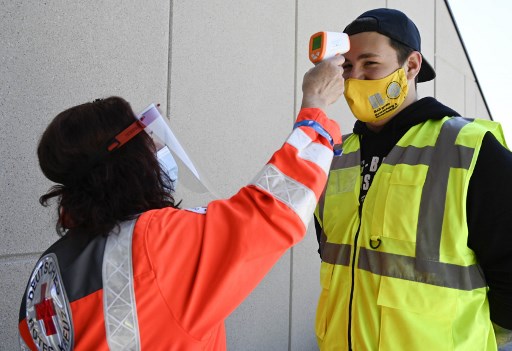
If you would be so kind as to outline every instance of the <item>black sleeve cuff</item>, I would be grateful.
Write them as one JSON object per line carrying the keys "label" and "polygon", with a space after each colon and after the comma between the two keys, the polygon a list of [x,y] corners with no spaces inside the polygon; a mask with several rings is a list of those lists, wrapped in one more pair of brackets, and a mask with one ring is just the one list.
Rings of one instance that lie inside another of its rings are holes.
{"label": "black sleeve cuff", "polygon": [[488,293],[489,302],[490,306],[490,313],[491,321],[496,324],[505,329],[512,330],[512,301],[510,296],[499,296],[502,294],[493,294],[492,289]]}

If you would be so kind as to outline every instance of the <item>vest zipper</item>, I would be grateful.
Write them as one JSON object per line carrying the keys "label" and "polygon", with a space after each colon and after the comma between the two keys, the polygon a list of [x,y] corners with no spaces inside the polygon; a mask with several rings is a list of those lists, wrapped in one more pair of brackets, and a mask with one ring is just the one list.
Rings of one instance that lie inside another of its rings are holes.
{"label": "vest zipper", "polygon": [[357,244],[359,234],[362,220],[362,205],[360,204],[358,208],[359,222],[355,237],[354,238],[353,253],[351,269],[351,287],[349,303],[348,330],[348,343],[349,351],[352,351],[352,347],[351,332],[353,299],[355,280],[355,268]]}

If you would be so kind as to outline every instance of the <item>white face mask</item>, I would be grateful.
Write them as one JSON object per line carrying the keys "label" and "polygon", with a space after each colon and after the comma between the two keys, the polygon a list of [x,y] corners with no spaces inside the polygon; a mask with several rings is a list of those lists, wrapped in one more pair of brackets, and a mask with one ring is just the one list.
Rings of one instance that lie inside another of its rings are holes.
{"label": "white face mask", "polygon": [[176,189],[178,180],[178,166],[171,153],[168,147],[164,145],[157,153],[157,158],[163,171],[167,174],[172,181],[172,185],[173,189]]}

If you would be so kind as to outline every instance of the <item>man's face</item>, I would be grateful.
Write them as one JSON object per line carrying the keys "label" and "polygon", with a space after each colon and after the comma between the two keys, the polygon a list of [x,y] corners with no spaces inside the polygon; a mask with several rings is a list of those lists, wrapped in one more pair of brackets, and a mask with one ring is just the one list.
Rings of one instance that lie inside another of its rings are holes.
{"label": "man's face", "polygon": [[349,79],[372,80],[384,78],[395,71],[400,67],[395,49],[390,46],[389,38],[376,32],[364,32],[350,36],[350,50],[344,56],[346,60],[343,65],[344,71],[343,75],[345,80]]}

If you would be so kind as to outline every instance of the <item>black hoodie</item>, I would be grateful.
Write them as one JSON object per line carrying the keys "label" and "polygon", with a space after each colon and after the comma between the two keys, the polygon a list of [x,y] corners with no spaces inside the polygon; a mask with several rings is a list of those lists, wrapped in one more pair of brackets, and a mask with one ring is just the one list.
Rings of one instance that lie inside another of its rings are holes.
{"label": "black hoodie", "polygon": [[[484,138],[469,185],[467,203],[467,217],[469,231],[468,240],[468,247],[474,251],[485,276],[489,289],[488,295],[491,313],[491,320],[502,327],[512,330],[512,183],[512,153],[500,144],[491,133],[487,133]],[[430,119],[441,119],[447,116],[460,116],[457,112],[442,104],[431,96],[417,101],[407,107],[394,117],[377,133],[373,132],[361,121],[356,122],[353,131],[361,139],[361,166],[362,186],[360,200],[362,202],[375,173],[384,158],[411,127]],[[315,224],[318,240],[320,240],[321,229],[315,217]]]}

